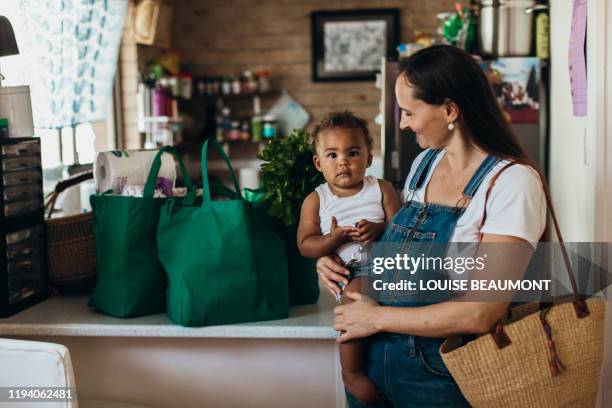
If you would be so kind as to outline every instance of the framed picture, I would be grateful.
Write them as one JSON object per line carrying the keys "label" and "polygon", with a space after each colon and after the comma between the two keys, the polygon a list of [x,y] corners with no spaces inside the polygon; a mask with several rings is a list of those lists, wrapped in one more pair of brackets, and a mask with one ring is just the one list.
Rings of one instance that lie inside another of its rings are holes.
{"label": "framed picture", "polygon": [[375,79],[375,73],[380,70],[382,57],[390,57],[396,55],[395,47],[399,42],[399,9],[365,9],[362,10],[324,11],[312,12],[311,17],[312,51],[312,81],[347,81],[370,80]]}

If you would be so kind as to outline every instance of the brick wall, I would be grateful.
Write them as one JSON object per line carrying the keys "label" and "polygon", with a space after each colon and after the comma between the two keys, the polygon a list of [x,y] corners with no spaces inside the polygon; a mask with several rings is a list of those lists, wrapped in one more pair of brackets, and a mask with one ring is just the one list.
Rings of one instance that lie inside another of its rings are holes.
{"label": "brick wall", "polygon": [[404,42],[411,40],[415,30],[434,32],[437,27],[435,14],[453,9],[450,0],[351,0],[343,1],[313,0],[174,0],[173,5],[174,9],[173,32],[173,45],[182,52],[183,61],[192,64],[196,74],[222,75],[240,73],[247,69],[256,70],[262,68],[269,69],[274,77],[273,86],[286,88],[295,99],[306,107],[311,116],[311,126],[330,110],[349,109],[368,120],[378,149],[380,128],[372,122],[378,111],[380,94],[373,82],[315,83],[311,82],[311,46],[310,11],[319,10],[373,8],[399,8],[401,21],[400,39]]}

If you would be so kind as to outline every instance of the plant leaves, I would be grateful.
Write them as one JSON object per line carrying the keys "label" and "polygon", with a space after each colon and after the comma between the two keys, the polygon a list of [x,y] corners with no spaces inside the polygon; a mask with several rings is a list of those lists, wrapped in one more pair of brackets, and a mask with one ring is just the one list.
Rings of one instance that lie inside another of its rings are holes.
{"label": "plant leaves", "polygon": [[323,176],[315,167],[312,159],[313,153],[309,140],[310,136],[305,130],[295,129],[288,137],[275,137],[257,157],[264,162],[261,167],[261,184],[266,193],[264,198],[269,206],[268,214],[272,216],[278,218],[287,226],[298,224],[302,204],[307,195],[311,193],[316,187],[325,181]]}

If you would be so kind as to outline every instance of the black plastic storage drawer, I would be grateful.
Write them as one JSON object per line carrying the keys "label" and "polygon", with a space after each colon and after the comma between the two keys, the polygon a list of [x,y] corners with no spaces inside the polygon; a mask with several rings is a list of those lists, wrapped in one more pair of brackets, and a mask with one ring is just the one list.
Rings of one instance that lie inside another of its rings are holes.
{"label": "black plastic storage drawer", "polygon": [[48,296],[46,262],[46,247],[43,208],[43,197],[40,143],[38,138],[1,138],[0,143],[0,211],[0,253],[0,317],[7,317],[36,303]]}

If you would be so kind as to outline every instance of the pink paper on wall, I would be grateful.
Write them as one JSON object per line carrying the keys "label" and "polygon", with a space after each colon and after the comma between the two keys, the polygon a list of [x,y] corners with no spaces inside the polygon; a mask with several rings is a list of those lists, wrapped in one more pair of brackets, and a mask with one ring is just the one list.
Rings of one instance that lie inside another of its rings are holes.
{"label": "pink paper on wall", "polygon": [[571,29],[569,49],[569,68],[573,110],[574,116],[586,116],[587,112],[587,82],[586,69],[585,46],[587,18],[587,0],[573,0],[573,9]]}

